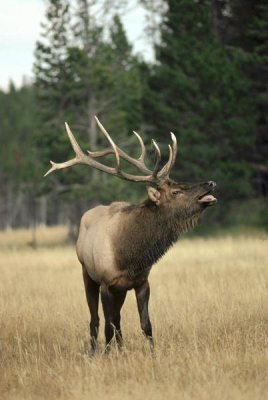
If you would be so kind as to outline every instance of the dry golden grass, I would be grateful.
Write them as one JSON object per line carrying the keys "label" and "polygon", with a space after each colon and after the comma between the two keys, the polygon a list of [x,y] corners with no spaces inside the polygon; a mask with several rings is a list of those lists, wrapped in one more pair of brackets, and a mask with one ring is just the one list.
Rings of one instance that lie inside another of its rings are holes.
{"label": "dry golden grass", "polygon": [[[0,233],[0,266],[1,270],[0,291],[0,399],[80,399],[108,400],[123,399],[214,399],[268,399],[268,343],[267,339],[268,309],[267,305],[268,281],[268,236],[239,237],[181,240],[153,270],[150,278],[152,291],[150,307],[156,343],[155,351],[152,355],[140,331],[134,296],[131,291],[123,308],[122,322],[125,344],[123,352],[119,353],[114,349],[108,357],[100,353],[94,359],[86,355],[88,315],[80,269],[73,247],[60,244],[67,232],[57,228],[38,232],[38,239],[43,245],[35,251],[25,244],[32,239],[27,232]],[[101,328],[100,343],[103,350],[104,339]],[[50,247],[57,240],[58,246]]]}

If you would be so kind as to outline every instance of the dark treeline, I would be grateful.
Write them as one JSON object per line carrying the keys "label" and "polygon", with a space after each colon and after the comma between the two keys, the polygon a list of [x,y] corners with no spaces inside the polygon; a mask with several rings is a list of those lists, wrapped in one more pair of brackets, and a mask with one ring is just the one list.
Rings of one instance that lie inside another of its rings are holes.
{"label": "dark treeline", "polygon": [[[138,145],[131,133],[134,129],[142,134],[148,149],[148,163],[153,162],[154,155],[150,143],[150,138],[156,138],[166,157],[170,130],[176,134],[179,142],[179,153],[173,176],[176,180],[196,181],[215,180],[218,184],[219,205],[210,213],[211,223],[224,225],[240,223],[268,227],[268,138],[267,103],[268,5],[265,0],[140,0],[148,15],[147,35],[156,30],[155,61],[150,63],[134,53],[121,17],[128,7],[128,1],[117,1],[117,8],[108,0],[49,0],[42,25],[42,33],[36,44],[34,71],[34,84],[24,84],[19,90],[11,83],[8,92],[0,92],[1,169],[0,174],[0,228],[69,223],[71,236],[75,232],[81,213],[92,205],[119,200],[136,201],[143,198],[143,184],[136,185],[103,175],[84,166],[79,166],[42,178],[49,166],[49,160],[64,161],[74,156],[63,126],[67,121],[84,149],[102,149],[108,145],[98,131],[93,116],[97,115],[112,135],[117,144],[132,155],[138,155]],[[111,165],[113,157],[105,161]],[[153,26],[154,20],[161,22]]]}

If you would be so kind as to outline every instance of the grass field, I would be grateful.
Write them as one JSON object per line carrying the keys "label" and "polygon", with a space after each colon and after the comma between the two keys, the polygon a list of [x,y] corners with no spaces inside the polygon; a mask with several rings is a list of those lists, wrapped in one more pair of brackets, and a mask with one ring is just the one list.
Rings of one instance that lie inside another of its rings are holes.
{"label": "grass field", "polygon": [[[101,352],[94,358],[88,357],[86,351],[88,340],[88,324],[89,316],[85,299],[80,267],[76,258],[74,247],[63,245],[66,234],[63,228],[38,231],[40,247],[35,251],[26,244],[31,240],[30,233],[25,231],[0,233],[0,399],[61,399],[104,399],[183,399],[187,400],[268,399],[268,236],[264,234],[204,239],[182,239],[153,269],[151,275],[151,294],[150,310],[156,344],[155,351],[152,355],[140,331],[134,293],[129,292],[122,314],[122,325],[125,342],[124,350],[120,354],[115,348],[108,357]],[[103,318],[101,313],[100,347],[104,347]]]}

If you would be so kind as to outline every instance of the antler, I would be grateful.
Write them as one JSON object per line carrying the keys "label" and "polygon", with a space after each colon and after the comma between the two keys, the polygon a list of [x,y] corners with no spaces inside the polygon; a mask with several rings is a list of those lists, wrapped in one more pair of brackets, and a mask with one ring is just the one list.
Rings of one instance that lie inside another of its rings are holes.
{"label": "antler", "polygon": [[[175,135],[171,133],[172,144],[169,148],[170,153],[168,162],[160,170],[161,153],[157,144],[153,139],[152,141],[156,154],[156,161],[153,171],[146,166],[144,161],[146,152],[145,146],[143,141],[139,134],[133,131],[139,142],[141,147],[141,156],[137,159],[131,157],[117,146],[115,144],[110,136],[96,116],[95,119],[100,129],[111,145],[112,146],[101,151],[92,152],[88,151],[86,155],[81,149],[67,123],[65,123],[67,133],[76,156],[71,160],[61,163],[50,162],[52,166],[44,176],[46,176],[56,170],[67,168],[76,164],[85,164],[99,170],[126,180],[138,182],[144,182],[159,183],[168,180],[170,172],[175,162],[177,151],[177,143]],[[124,172],[120,168],[120,157],[129,163],[133,165],[145,175],[134,175]],[[104,156],[109,154],[114,154],[116,163],[115,167],[109,167],[95,160],[96,158]]]}

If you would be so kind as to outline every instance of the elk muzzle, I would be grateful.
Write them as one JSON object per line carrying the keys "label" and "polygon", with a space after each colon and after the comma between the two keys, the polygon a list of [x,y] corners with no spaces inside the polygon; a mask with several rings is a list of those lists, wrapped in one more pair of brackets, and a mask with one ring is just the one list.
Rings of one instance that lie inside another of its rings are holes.
{"label": "elk muzzle", "polygon": [[214,205],[217,201],[217,199],[211,194],[215,187],[216,187],[216,183],[213,181],[209,181],[203,184],[204,188],[206,191],[198,197],[198,202],[205,206],[209,206]]}

